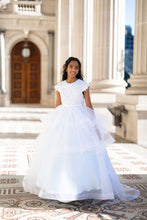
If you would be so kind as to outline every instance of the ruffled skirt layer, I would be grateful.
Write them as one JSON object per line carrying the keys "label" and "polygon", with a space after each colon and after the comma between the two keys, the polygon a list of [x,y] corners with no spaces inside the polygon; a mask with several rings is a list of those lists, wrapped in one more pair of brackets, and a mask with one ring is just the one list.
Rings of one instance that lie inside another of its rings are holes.
{"label": "ruffled skirt layer", "polygon": [[120,183],[118,178],[112,165],[106,150],[106,146],[114,141],[111,135],[107,131],[104,125],[105,123],[105,117],[91,109],[83,105],[79,106],[67,106],[59,105],[52,114],[49,114],[42,119],[44,126],[43,130],[36,140],[36,151],[29,169],[23,181],[23,186],[25,191],[35,194],[42,198],[59,200],[63,202],[69,202],[74,200],[93,199],[98,199],[103,200],[108,199],[112,199],[116,196],[122,200],[133,200],[139,196],[139,191]]}

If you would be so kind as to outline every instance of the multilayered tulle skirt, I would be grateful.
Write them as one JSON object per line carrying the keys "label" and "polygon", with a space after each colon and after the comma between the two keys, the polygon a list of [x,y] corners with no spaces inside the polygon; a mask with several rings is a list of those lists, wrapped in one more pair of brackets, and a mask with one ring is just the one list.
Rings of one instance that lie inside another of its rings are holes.
{"label": "multilayered tulle skirt", "polygon": [[114,142],[114,140],[105,127],[105,117],[91,109],[83,105],[70,106],[60,105],[55,109],[53,113],[46,115],[42,120],[44,127],[41,133],[36,140],[35,147],[35,152],[33,156],[32,162],[24,178],[23,183],[24,190],[33,194],[35,194],[42,198],[58,200],[64,202],[68,202],[76,200],[91,199],[99,199],[101,200],[118,198],[129,201],[139,197],[139,191],[120,183],[115,171],[112,165],[106,150],[106,146]]}

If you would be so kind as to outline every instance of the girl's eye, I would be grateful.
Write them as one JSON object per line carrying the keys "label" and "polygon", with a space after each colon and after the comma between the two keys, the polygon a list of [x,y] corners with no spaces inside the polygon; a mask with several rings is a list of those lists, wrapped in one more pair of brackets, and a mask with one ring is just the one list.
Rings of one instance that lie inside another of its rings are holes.
{"label": "girl's eye", "polygon": [[[70,68],[73,68],[73,65],[69,65]],[[76,65],[75,69],[79,69],[78,65],[77,67]]]}

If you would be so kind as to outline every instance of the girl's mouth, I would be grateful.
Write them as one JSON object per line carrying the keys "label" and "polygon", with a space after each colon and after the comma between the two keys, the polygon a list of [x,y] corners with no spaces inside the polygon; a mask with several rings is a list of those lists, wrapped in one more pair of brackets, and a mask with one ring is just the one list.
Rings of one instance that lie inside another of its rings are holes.
{"label": "girl's mouth", "polygon": [[73,75],[77,74],[75,72],[71,72],[72,76]]}

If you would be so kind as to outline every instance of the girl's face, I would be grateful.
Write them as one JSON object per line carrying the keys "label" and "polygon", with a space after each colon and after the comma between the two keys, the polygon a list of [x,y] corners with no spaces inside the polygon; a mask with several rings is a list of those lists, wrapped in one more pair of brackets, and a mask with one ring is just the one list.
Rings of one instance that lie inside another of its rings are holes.
{"label": "girl's face", "polygon": [[77,61],[71,61],[68,65],[66,70],[67,74],[67,77],[70,78],[75,78],[76,76],[79,72],[79,65]]}

